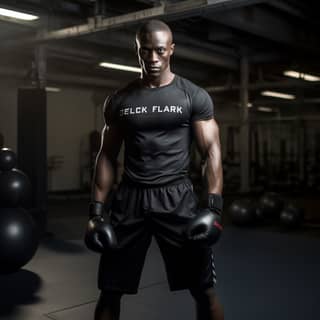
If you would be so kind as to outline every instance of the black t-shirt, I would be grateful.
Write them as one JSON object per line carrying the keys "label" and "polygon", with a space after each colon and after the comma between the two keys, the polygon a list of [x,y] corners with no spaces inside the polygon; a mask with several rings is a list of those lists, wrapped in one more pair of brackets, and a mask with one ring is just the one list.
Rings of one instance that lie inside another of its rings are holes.
{"label": "black t-shirt", "polygon": [[175,75],[173,81],[167,85],[155,88],[147,88],[142,86],[140,78],[134,81],[108,98],[105,104],[104,115],[107,126],[117,126],[123,130],[125,147],[124,177],[134,182],[152,185],[165,184],[171,182],[187,175],[190,161],[190,147],[192,140],[192,121],[213,119],[213,103],[207,92],[190,81],[179,76]]}

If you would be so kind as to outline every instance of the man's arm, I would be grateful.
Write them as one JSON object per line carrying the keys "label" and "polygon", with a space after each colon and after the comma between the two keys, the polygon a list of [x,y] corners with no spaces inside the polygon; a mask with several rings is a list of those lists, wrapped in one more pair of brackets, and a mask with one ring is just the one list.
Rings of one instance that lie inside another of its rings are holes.
{"label": "man's arm", "polygon": [[93,178],[92,193],[92,200],[102,202],[104,202],[107,196],[111,190],[113,186],[115,180],[116,170],[116,165],[117,159],[121,146],[123,140],[123,136],[120,128],[116,126],[111,126],[109,127],[105,125],[102,131],[101,138],[101,144],[100,149],[97,155],[94,172]]}
{"label": "man's arm", "polygon": [[206,246],[210,246],[217,242],[220,237],[223,228],[221,216],[223,204],[223,200],[221,195],[223,186],[223,180],[219,133],[219,129],[215,120],[212,119],[208,120],[193,121],[193,125],[196,141],[200,152],[202,156],[206,161],[206,176],[208,183],[207,208],[199,211],[194,219],[187,226],[186,231],[187,239]]}
{"label": "man's arm", "polygon": [[198,148],[203,158],[206,162],[206,168],[205,173],[208,185],[208,194],[222,194],[223,184],[223,174],[221,156],[220,140],[219,133],[219,129],[218,125],[214,119],[207,120],[195,121],[194,120],[193,125],[194,133]]}

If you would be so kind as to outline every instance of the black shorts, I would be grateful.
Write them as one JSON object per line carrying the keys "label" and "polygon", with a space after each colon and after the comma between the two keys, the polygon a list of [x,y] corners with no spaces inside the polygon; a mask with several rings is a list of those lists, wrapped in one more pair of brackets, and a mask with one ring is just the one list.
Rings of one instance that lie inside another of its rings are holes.
{"label": "black shorts", "polygon": [[102,254],[99,267],[98,286],[100,290],[109,290],[132,294],[137,293],[143,267],[147,251],[151,243],[152,236],[154,236],[159,246],[165,264],[170,290],[193,289],[203,289],[214,287],[216,278],[212,249],[191,246],[186,243],[183,233],[187,223],[196,216],[197,204],[197,199],[193,191],[192,182],[188,179],[184,179],[172,184],[159,187],[147,187],[125,182],[120,184],[112,200],[111,211],[111,222],[114,228],[119,244],[118,250],[109,250]]}

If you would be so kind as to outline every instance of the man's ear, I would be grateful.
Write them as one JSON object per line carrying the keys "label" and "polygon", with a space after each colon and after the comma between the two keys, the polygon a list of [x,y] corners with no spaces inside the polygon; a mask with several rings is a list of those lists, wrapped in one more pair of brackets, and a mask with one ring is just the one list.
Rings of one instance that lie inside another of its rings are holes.
{"label": "man's ear", "polygon": [[175,47],[175,43],[172,43],[170,46],[170,52],[171,50],[170,54],[171,56],[174,52]]}

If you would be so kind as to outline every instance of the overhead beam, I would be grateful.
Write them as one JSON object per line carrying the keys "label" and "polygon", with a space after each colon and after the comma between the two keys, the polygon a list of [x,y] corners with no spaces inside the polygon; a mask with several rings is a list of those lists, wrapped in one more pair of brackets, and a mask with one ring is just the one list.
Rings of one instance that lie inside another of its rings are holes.
{"label": "overhead beam", "polygon": [[300,28],[282,17],[281,15],[277,15],[259,7],[245,7],[235,10],[227,10],[223,15],[208,11],[203,15],[208,19],[217,23],[243,31],[278,43],[305,50],[315,53],[320,53],[320,43],[316,36],[310,33],[308,34]]}
{"label": "overhead beam", "polygon": [[[20,45],[22,43],[31,42],[36,43],[48,41],[65,39],[74,37],[78,37],[98,32],[119,28],[126,26],[152,18],[161,18],[172,19],[183,18],[191,16],[200,15],[207,9],[216,10],[223,10],[246,5],[254,4],[267,1],[259,0],[186,0],[175,3],[169,3],[161,2],[160,6],[112,17],[103,18],[99,17],[90,19],[88,23],[51,31],[45,31],[33,37],[25,39],[24,41],[19,41]],[[12,43],[17,44],[13,39]],[[8,45],[8,41],[6,41],[5,45]]]}
{"label": "overhead beam", "polygon": [[281,0],[272,0],[268,2],[268,5],[272,6],[285,12],[289,14],[298,18],[304,19],[308,19],[308,17],[300,10],[296,8],[290,4]]}

